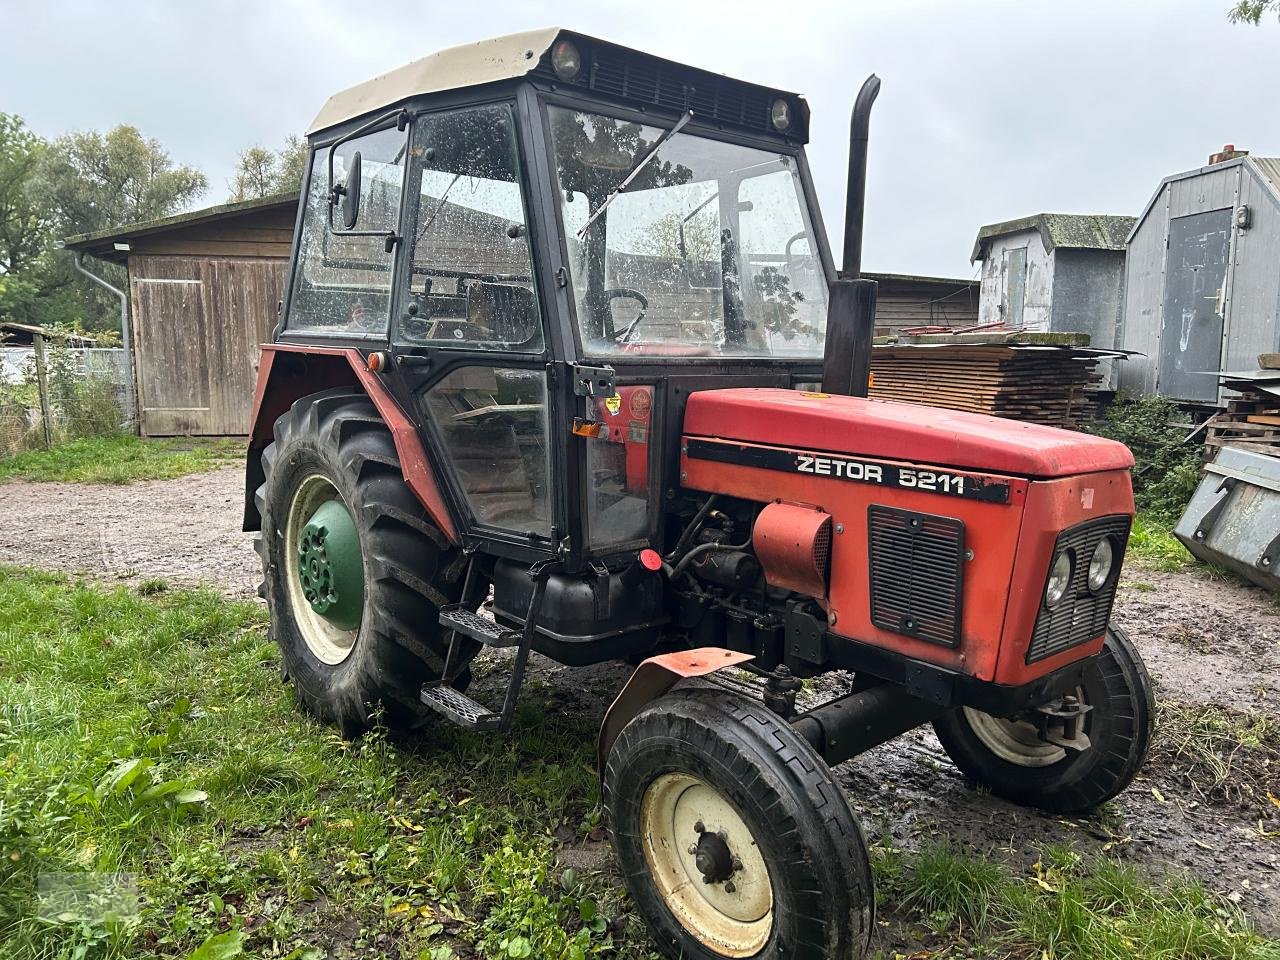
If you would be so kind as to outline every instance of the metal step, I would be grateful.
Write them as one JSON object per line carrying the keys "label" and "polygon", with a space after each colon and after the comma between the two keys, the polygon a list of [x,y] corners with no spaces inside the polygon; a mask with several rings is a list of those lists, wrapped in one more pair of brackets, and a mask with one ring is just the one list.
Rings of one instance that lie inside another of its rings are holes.
{"label": "metal step", "polygon": [[519,632],[502,628],[492,621],[466,609],[456,607],[441,609],[438,622],[446,628],[470,637],[487,646],[494,647],[510,647],[519,645],[522,636]]}
{"label": "metal step", "polygon": [[503,720],[502,715],[494,712],[460,692],[446,685],[423,687],[420,697],[423,704],[461,726],[470,729],[485,730],[501,727]]}

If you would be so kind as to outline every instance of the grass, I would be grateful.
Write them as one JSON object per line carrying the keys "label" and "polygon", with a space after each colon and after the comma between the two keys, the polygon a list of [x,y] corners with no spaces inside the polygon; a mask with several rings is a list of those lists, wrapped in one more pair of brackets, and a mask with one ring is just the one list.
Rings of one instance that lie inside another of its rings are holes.
{"label": "grass", "polygon": [[1173,524],[1159,516],[1139,511],[1133,523],[1128,544],[1126,559],[1134,562],[1136,566],[1166,572],[1180,570],[1197,561],[1173,535]]}
{"label": "grass", "polygon": [[[0,568],[0,955],[7,959],[184,957],[213,937],[249,956],[312,960],[325,955],[443,959],[452,955],[580,960],[610,948],[616,933],[627,931],[627,946],[609,953],[628,960],[648,956],[647,940],[608,877],[553,868],[560,847],[602,850],[591,725],[528,698],[508,739],[471,735],[443,723],[400,743],[376,734],[352,745],[299,713],[280,675],[259,607],[202,592],[105,590],[42,574]],[[96,893],[135,890],[136,904],[117,916],[80,904],[41,920],[40,884],[67,877]]]}
{"label": "grass", "polygon": [[69,441],[44,450],[28,451],[0,460],[0,480],[13,479],[99,484],[121,484],[144,480],[170,479],[243,461],[244,445],[242,440],[190,438],[144,439],[131,435],[115,435]]}
{"label": "grass", "polygon": [[1196,958],[1200,960],[1279,960],[1280,944],[1254,933],[1242,913],[1192,880],[1178,875],[1156,886],[1135,869],[1104,857],[1084,858],[1062,847],[1047,848],[1023,876],[944,843],[907,853],[882,844],[875,846],[881,911],[904,912],[927,930],[929,956],[1039,957],[1048,960],[1159,960],[1166,958]]}
{"label": "grass", "polygon": [[1157,722],[1158,736],[1154,739],[1152,762],[1169,771],[1191,792],[1203,799],[1248,803],[1268,812],[1272,803],[1280,807],[1280,786],[1277,782],[1280,765],[1280,720],[1267,714],[1242,712],[1215,705],[1191,704],[1162,697],[1158,701]]}
{"label": "grass", "polygon": [[[377,733],[351,744],[298,712],[280,673],[260,607],[150,581],[135,590],[91,586],[53,575],[0,567],[0,955],[8,960],[253,957],[316,960],[326,956],[448,960],[453,957],[646,960],[653,948],[611,870],[560,869],[557,858],[605,855],[593,754],[595,727],[588,719],[547,705],[545,688],[528,688],[512,734],[504,738],[470,734],[442,723],[398,741]],[[906,854],[882,844],[873,847],[882,910],[892,930],[922,922],[940,953],[1097,960],[1187,957],[1280,960],[1280,947],[1253,934],[1238,911],[1188,881],[1153,883],[1107,860],[1084,861],[1065,851],[1047,851],[1030,874],[941,845]],[[80,896],[58,903],[49,885]]]}

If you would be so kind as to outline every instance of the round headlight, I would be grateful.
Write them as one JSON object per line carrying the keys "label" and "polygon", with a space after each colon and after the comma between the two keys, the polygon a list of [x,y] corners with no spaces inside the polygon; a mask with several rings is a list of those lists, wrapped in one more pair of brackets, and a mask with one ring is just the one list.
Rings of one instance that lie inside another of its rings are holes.
{"label": "round headlight", "polygon": [[1088,586],[1091,591],[1098,592],[1108,583],[1114,564],[1114,550],[1110,537],[1104,537],[1097,545],[1091,557],[1088,572]]}
{"label": "round headlight", "polygon": [[570,40],[561,40],[554,45],[551,54],[551,64],[556,75],[564,80],[573,80],[581,70],[581,57],[577,48]]}
{"label": "round headlight", "polygon": [[781,132],[786,132],[792,125],[791,105],[784,99],[779,98],[772,103],[771,110],[771,122],[775,129]]}
{"label": "round headlight", "polygon": [[1045,606],[1051,608],[1057,605],[1063,598],[1067,592],[1072,574],[1072,560],[1068,551],[1060,551],[1054,558],[1045,592],[1044,600]]}

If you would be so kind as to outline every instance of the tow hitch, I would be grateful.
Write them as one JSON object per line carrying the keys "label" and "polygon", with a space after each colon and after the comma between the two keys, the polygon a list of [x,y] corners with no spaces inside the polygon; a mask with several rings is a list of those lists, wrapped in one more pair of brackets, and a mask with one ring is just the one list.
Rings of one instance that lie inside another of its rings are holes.
{"label": "tow hitch", "polygon": [[1076,752],[1082,752],[1090,748],[1090,740],[1083,730],[1083,717],[1093,708],[1089,705],[1082,703],[1077,695],[1069,694],[1034,708],[1031,718],[1045,742]]}

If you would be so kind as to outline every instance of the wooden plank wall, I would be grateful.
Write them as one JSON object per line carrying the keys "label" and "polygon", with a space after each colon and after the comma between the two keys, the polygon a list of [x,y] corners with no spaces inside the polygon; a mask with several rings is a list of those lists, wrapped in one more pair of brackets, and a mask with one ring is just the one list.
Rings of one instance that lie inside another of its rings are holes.
{"label": "wooden plank wall", "polygon": [[933,281],[915,281],[892,278],[878,278],[873,274],[867,274],[872,279],[877,279],[879,284],[875,324],[879,332],[885,333],[908,327],[931,325],[962,327],[976,324],[978,320],[979,292],[977,285],[964,285]]}
{"label": "wooden plank wall", "polygon": [[[131,302],[142,427],[144,435],[243,435],[248,431],[260,344],[268,339],[276,318],[276,304],[283,295],[287,259],[138,255],[130,255]],[[162,288],[187,289],[198,283],[199,295],[181,301],[200,305],[200,309],[179,308],[175,296],[156,295]],[[147,396],[148,383],[164,386],[159,395]],[[179,369],[171,368],[177,350]]]}
{"label": "wooden plank wall", "polygon": [[290,255],[296,210],[292,206],[252,212],[215,221],[131,239],[132,257],[147,256],[183,256],[287,259]]}

